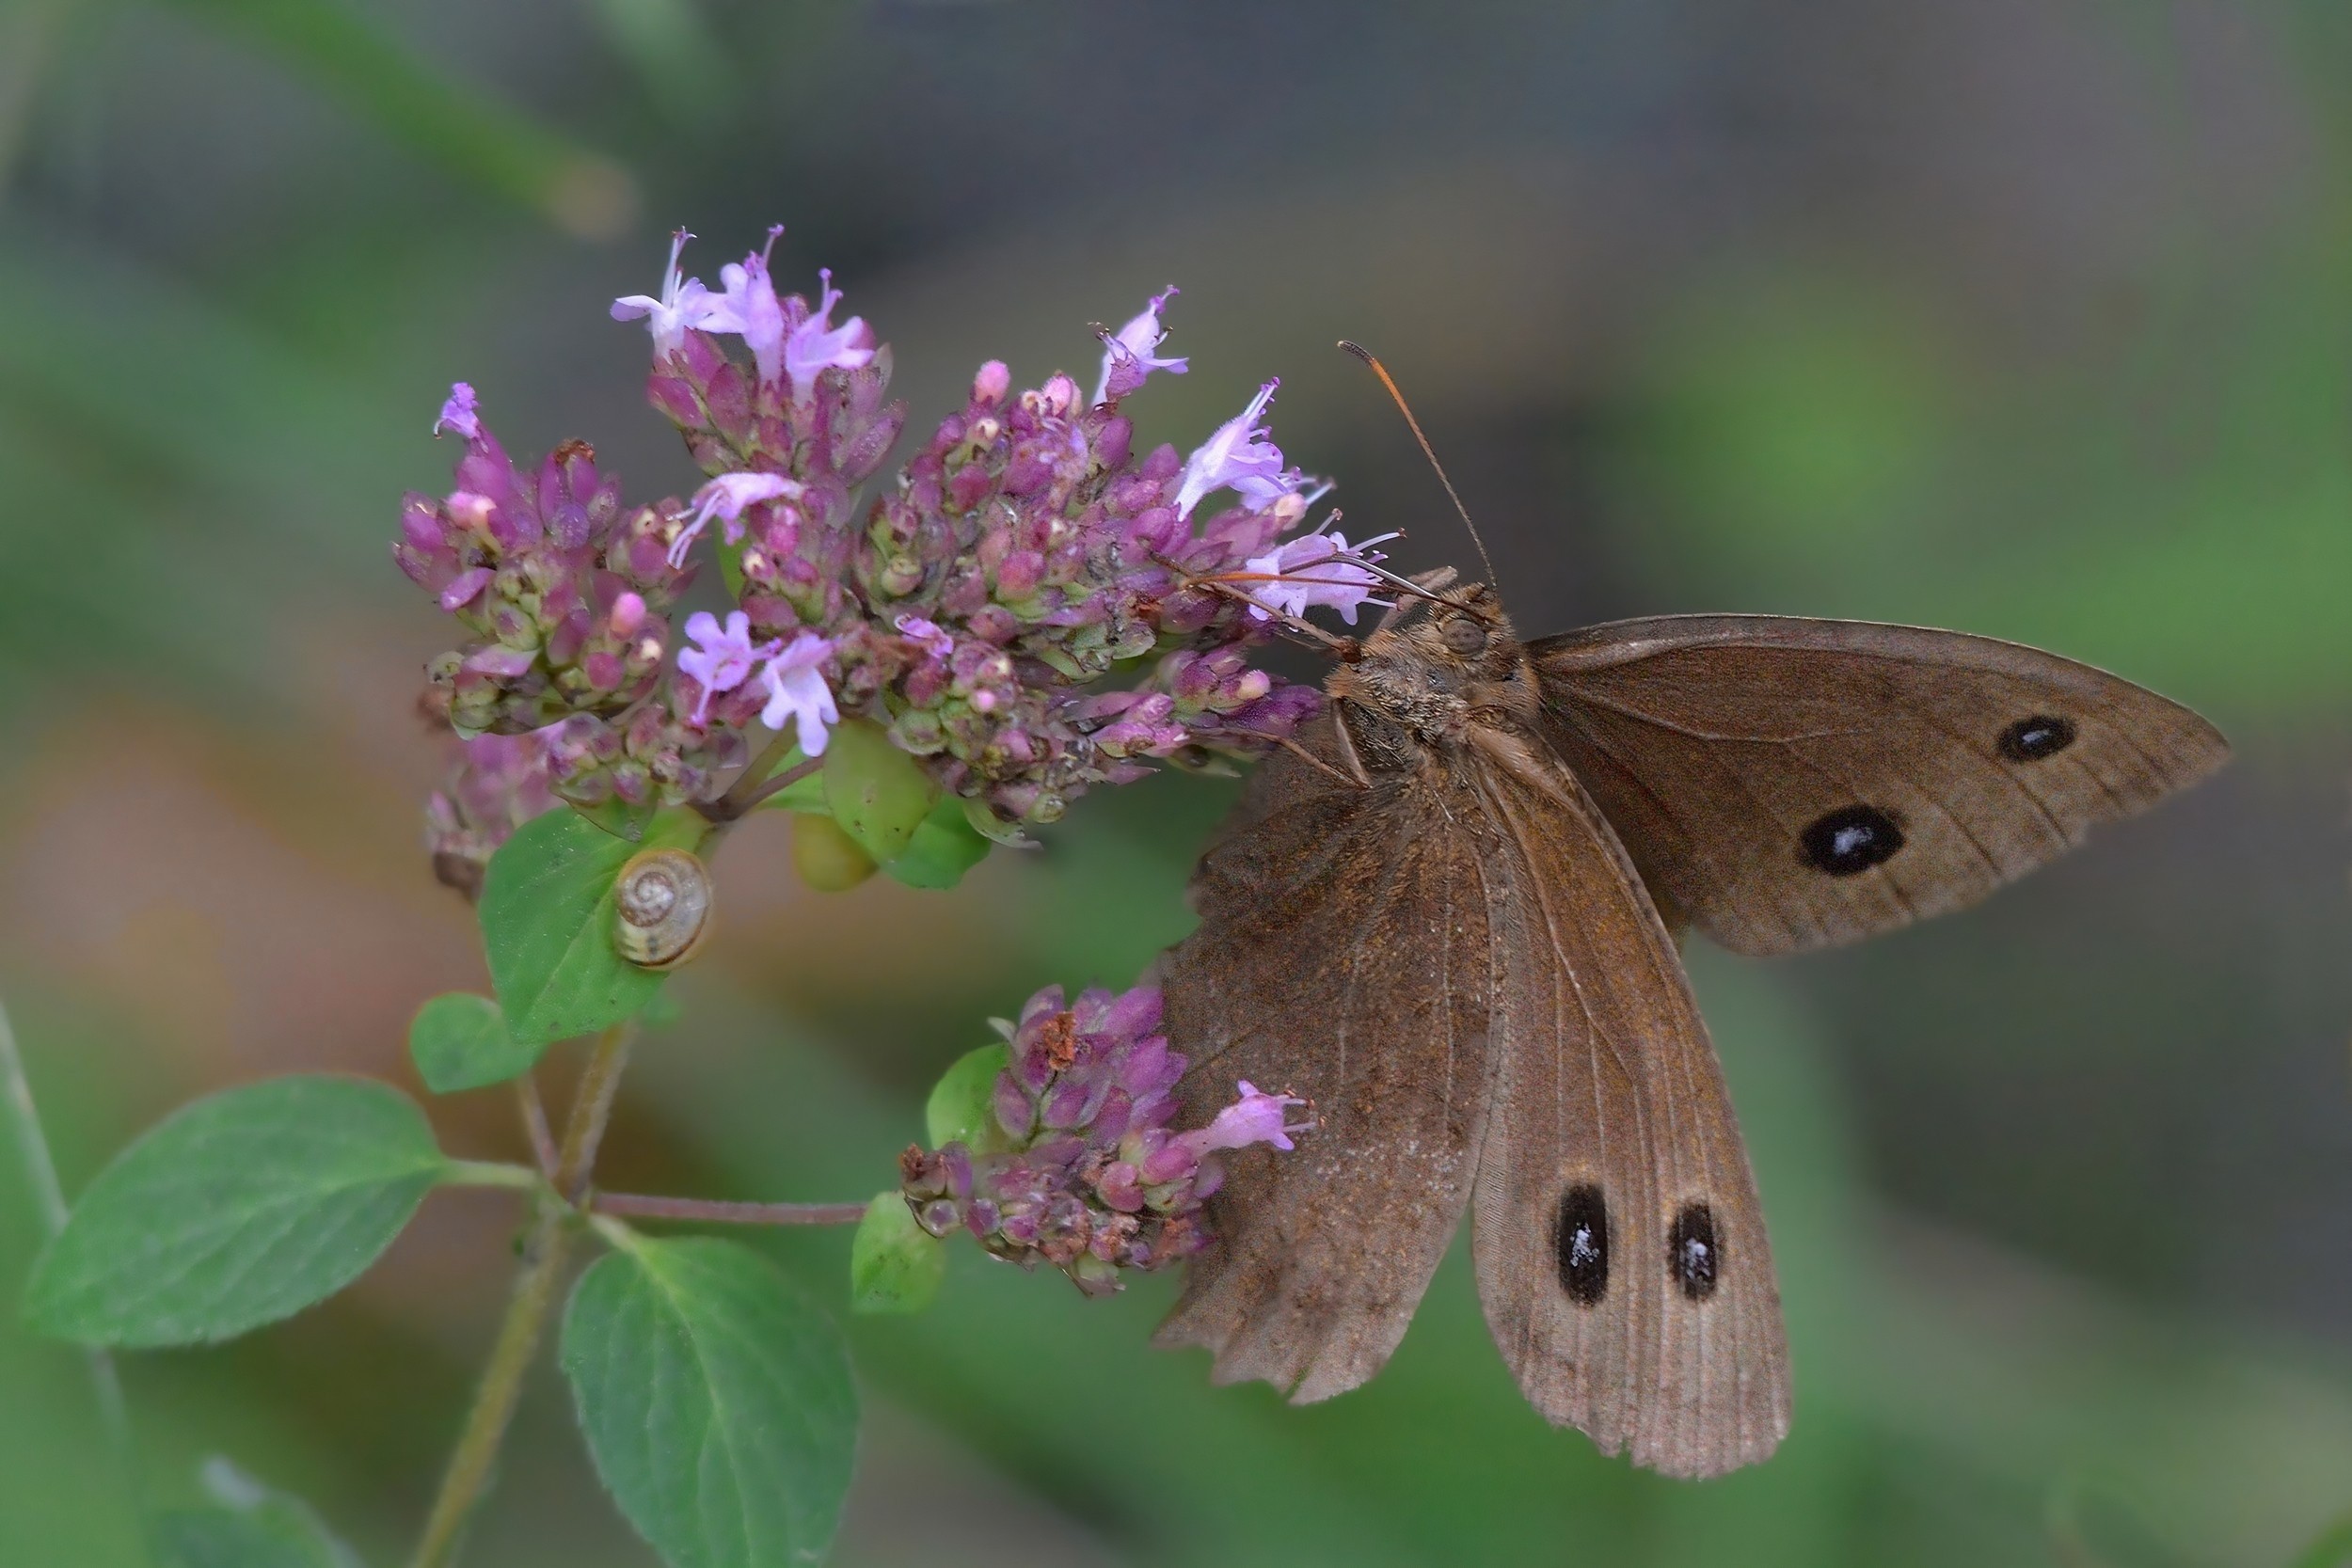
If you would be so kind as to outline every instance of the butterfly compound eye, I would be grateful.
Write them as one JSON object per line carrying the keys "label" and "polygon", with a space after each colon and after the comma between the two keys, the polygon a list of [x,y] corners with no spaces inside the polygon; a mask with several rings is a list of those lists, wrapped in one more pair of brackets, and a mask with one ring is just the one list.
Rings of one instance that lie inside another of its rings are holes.
{"label": "butterfly compound eye", "polygon": [[1440,639],[1449,651],[1460,657],[1469,657],[1484,653],[1487,647],[1488,638],[1485,627],[1470,616],[1460,615],[1448,620],[1440,630]]}

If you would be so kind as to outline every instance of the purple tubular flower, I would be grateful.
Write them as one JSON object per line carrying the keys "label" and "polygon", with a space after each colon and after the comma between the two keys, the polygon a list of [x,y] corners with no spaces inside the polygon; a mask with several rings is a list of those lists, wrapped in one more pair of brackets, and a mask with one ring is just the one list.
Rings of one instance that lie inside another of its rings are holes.
{"label": "purple tubular flower", "polygon": [[699,682],[701,689],[689,722],[699,727],[707,722],[712,697],[734,689],[749,679],[757,661],[777,652],[778,643],[755,644],[750,636],[749,616],[738,610],[729,613],[723,626],[707,611],[695,612],[687,622],[687,635],[694,645],[679,652],[675,660],[680,670]]}
{"label": "purple tubular flower", "polygon": [[1160,1034],[1162,999],[1156,988],[1140,987],[1120,994],[1090,989],[1067,1006],[1058,986],[1041,991],[1025,1006],[993,1091],[994,1132],[975,1147],[955,1141],[932,1152],[911,1147],[901,1158],[902,1192],[919,1225],[937,1237],[965,1228],[989,1253],[1030,1267],[1042,1260],[1061,1269],[1084,1294],[1118,1291],[1126,1270],[1153,1270],[1196,1252],[1210,1240],[1201,1205],[1224,1179],[1211,1154],[1263,1143],[1286,1151],[1309,1124],[1285,1122],[1285,1110],[1305,1101],[1240,1085],[1241,1098],[1201,1129],[1171,1133],[1176,1086],[1185,1064]]}
{"label": "purple tubular flower", "polygon": [[697,490],[690,510],[679,515],[684,526],[668,546],[667,560],[673,569],[682,568],[691,546],[714,515],[722,519],[728,544],[739,543],[743,536],[742,513],[747,506],[770,500],[798,497],[804,489],[798,482],[775,473],[738,472],[716,476]]}
{"label": "purple tubular flower", "polygon": [[689,330],[704,326],[721,309],[721,299],[711,294],[698,279],[681,278],[679,262],[684,245],[694,236],[682,228],[674,233],[660,296],[638,294],[614,299],[609,310],[613,320],[647,319],[657,357],[666,357],[678,352]]}
{"label": "purple tubular flower", "polygon": [[1365,566],[1386,558],[1370,546],[1398,536],[1393,533],[1379,535],[1351,547],[1343,534],[1335,530],[1303,535],[1285,542],[1269,554],[1249,560],[1243,569],[1248,594],[1257,601],[1250,613],[1263,620],[1270,611],[1300,618],[1309,607],[1319,605],[1338,610],[1348,625],[1356,625],[1358,608],[1369,600],[1381,580]]}
{"label": "purple tubular flower", "polygon": [[1295,1148],[1289,1134],[1311,1130],[1313,1119],[1293,1125],[1285,1125],[1285,1109],[1307,1104],[1304,1100],[1287,1095],[1262,1093],[1245,1079],[1237,1083],[1239,1097],[1235,1102],[1220,1110],[1208,1128],[1185,1135],[1200,1153],[1240,1148],[1262,1142],[1287,1152]]}
{"label": "purple tubular flower", "polygon": [[1119,402],[1141,387],[1152,371],[1163,370],[1177,375],[1188,372],[1187,358],[1156,356],[1153,352],[1168,334],[1160,325],[1160,314],[1166,303],[1180,292],[1172,283],[1149,302],[1144,309],[1114,334],[1104,334],[1104,354],[1092,402],[1098,404]]}
{"label": "purple tubular flower", "polygon": [[760,716],[762,723],[780,733],[788,721],[797,724],[797,744],[804,757],[815,758],[826,751],[829,727],[840,721],[835,701],[822,674],[822,667],[834,652],[833,641],[803,630],[771,658],[760,674],[769,697]]}
{"label": "purple tubular flower", "polygon": [[818,372],[827,368],[856,370],[868,365],[875,356],[874,337],[862,317],[852,317],[838,330],[830,325],[831,311],[843,296],[832,284],[830,269],[820,269],[820,302],[813,312],[792,328],[785,342],[783,357],[795,403],[806,404],[812,396]]}
{"label": "purple tubular flower", "polygon": [[453,383],[432,428],[432,434],[437,437],[445,429],[453,431],[469,441],[475,439],[482,434],[477,412],[477,397],[474,389],[468,382]]}
{"label": "purple tubular flower", "polygon": [[1261,422],[1279,384],[1278,379],[1266,381],[1241,413],[1219,428],[1186,461],[1175,502],[1178,517],[1188,517],[1200,500],[1217,490],[1231,488],[1254,509],[1271,506],[1280,497],[1300,493],[1307,483],[1297,469],[1283,467],[1283,456]]}
{"label": "purple tubular flower", "polygon": [[721,269],[723,290],[703,325],[707,331],[739,334],[753,353],[760,381],[773,383],[783,366],[787,327],[787,312],[774,289],[770,267],[773,245],[785,229],[779,224],[771,228],[765,248],[747,256],[741,264],[730,263]]}

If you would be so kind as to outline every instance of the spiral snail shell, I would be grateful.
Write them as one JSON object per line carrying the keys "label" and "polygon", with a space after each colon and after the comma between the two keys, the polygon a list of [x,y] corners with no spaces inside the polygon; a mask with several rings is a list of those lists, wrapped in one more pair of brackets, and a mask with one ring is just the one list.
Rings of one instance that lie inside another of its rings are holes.
{"label": "spiral snail shell", "polygon": [[696,856],[679,848],[657,848],[640,852],[624,864],[615,884],[614,946],[626,960],[647,969],[664,969],[684,961],[697,950],[712,926],[713,891],[708,870]]}

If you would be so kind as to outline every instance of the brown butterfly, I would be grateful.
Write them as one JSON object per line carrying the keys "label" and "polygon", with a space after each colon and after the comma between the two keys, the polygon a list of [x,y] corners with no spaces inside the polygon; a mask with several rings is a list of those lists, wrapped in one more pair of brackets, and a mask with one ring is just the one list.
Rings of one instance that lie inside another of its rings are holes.
{"label": "brown butterfly", "polygon": [[1261,767],[1191,884],[1200,928],[1168,956],[1163,974],[1170,1042],[1191,1059],[1185,1111],[1203,1119],[1242,1078],[1311,1098],[1319,1125],[1294,1151],[1240,1150],[1210,1212],[1217,1241],[1196,1259],[1158,1342],[1208,1346],[1218,1383],[1263,1378],[1307,1403],[1370,1379],[1393,1351],[1466,1209],[1481,1300],[1493,1339],[1536,1410],[1640,1465],[1677,1476],[1713,1476],[1771,1455],[1788,1427],[1790,1373],[1762,1212],[1732,1108],[1677,948],[1687,925],[1741,954],[1780,954],[1852,941],[1965,906],[2222,764],[2227,743],[2191,710],[2088,666],[2010,642],[1918,627],[1762,616],[1679,616],[1615,623],[1521,643],[1489,585],[1456,587],[1446,570],[1359,644],[1343,640],[1323,715]]}

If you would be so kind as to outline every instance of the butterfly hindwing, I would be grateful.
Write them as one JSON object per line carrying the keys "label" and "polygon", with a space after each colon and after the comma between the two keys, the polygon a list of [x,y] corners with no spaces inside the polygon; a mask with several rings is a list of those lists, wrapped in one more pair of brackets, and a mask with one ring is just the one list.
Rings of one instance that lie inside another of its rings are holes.
{"label": "butterfly hindwing", "polygon": [[1548,758],[1525,750],[1482,782],[1500,834],[1490,876],[1491,927],[1502,964],[1494,1009],[1498,1076],[1475,1186],[1473,1255],[1490,1332],[1531,1402],[1552,1422],[1580,1427],[1605,1451],[1628,1450],[1635,1463],[1676,1476],[1710,1476],[1769,1456],[1788,1429],[1790,1389],[1776,1281],[1756,1192],[1719,1067],[1674,945],[1625,853],[1577,782]]}

